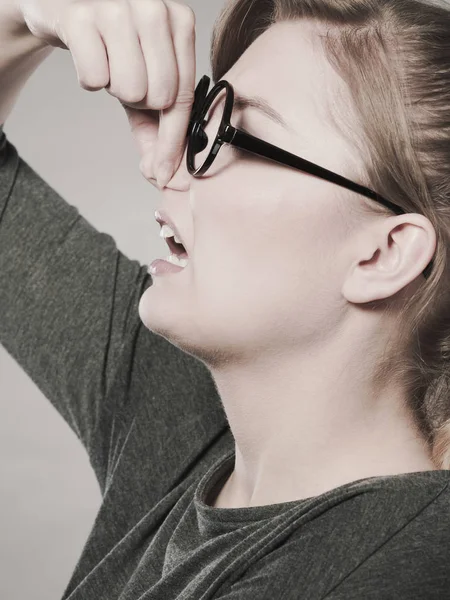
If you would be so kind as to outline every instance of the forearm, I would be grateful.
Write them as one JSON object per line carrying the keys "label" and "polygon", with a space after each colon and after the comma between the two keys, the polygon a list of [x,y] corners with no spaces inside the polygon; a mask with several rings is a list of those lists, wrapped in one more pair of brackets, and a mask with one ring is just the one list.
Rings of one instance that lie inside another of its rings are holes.
{"label": "forearm", "polygon": [[17,99],[21,90],[28,79],[45,58],[50,55],[54,48],[31,34],[25,23],[21,21],[20,14],[9,5],[7,0],[0,0],[0,125],[5,122]]}

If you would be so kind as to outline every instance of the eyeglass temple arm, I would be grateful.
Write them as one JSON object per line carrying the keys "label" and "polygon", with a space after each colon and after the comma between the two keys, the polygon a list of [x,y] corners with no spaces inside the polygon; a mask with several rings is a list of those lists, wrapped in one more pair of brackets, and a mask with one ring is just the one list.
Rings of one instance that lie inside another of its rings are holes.
{"label": "eyeglass temple arm", "polygon": [[391,210],[396,214],[404,214],[404,210],[365,186],[361,185],[318,165],[282,149],[231,126],[229,126],[221,140],[251,152],[271,159],[281,164],[288,165],[314,175],[361,194],[382,204]]}
{"label": "eyeglass temple arm", "polygon": [[[307,172],[363,195],[382,204],[397,215],[404,214],[404,210],[367,187],[359,184],[300,157],[288,152],[238,129],[228,125],[225,130],[225,133],[221,141],[231,144],[248,151],[271,159],[282,164],[286,164],[293,167]],[[432,259],[422,273],[426,279],[430,276],[433,266],[433,261]]]}

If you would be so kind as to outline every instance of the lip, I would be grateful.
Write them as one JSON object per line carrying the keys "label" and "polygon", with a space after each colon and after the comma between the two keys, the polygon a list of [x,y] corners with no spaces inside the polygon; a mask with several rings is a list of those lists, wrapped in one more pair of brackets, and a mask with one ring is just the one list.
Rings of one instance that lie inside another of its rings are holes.
{"label": "lip", "polygon": [[165,224],[169,225],[169,226],[181,241],[185,249],[187,254],[189,254],[189,252],[183,237],[180,233],[177,227],[164,209],[159,209],[155,211],[155,219],[161,226]]}

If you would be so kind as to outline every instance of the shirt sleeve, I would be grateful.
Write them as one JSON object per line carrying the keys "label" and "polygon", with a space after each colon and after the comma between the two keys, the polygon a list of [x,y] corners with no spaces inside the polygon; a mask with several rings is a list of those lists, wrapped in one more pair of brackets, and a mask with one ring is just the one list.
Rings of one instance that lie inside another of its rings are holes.
{"label": "shirt sleeve", "polygon": [[[158,380],[159,387],[176,396],[178,386],[186,389],[183,408],[174,405],[170,412],[164,407],[166,422],[150,418],[141,428],[147,432],[148,445],[142,451],[150,453],[168,443],[167,429],[186,419],[187,410],[195,420],[195,411],[206,414],[207,404],[200,405],[196,392],[205,383],[203,399],[213,389],[206,368],[163,338],[145,328],[139,318],[138,307],[142,293],[153,283],[146,267],[123,255],[110,235],[98,231],[81,216],[77,208],[68,203],[22,159],[0,127],[0,343],[51,402],[75,433],[86,449],[103,493],[116,456],[121,452],[117,441],[120,428],[138,402],[148,402],[148,411],[169,400],[163,395],[155,398],[155,384],[158,377],[169,377],[168,368],[177,371],[166,384]],[[158,368],[166,364],[166,371]]]}

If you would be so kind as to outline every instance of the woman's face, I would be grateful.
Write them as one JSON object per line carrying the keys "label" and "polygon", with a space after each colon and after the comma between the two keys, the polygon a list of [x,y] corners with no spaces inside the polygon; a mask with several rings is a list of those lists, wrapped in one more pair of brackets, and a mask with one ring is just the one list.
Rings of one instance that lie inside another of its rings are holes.
{"label": "woman's face", "polygon": [[[145,325],[184,350],[212,365],[218,366],[223,362],[254,360],[257,354],[270,354],[304,346],[312,339],[334,329],[345,303],[340,292],[346,263],[344,257],[351,234],[351,203],[363,203],[362,197],[311,175],[247,153],[237,155],[224,144],[211,168],[202,178],[194,178],[187,172],[185,159],[163,192],[162,205],[177,225],[190,256],[188,266],[181,272],[154,276],[152,285],[141,298],[139,313]],[[224,77],[235,87],[235,93],[262,97],[283,116],[290,129],[285,129],[254,108],[233,111],[232,124],[288,151],[352,179],[362,164],[355,150],[332,123],[333,108],[351,120],[350,108],[335,105],[333,100],[344,85],[326,59],[319,42],[317,30],[307,21],[277,23],[258,38]]]}

